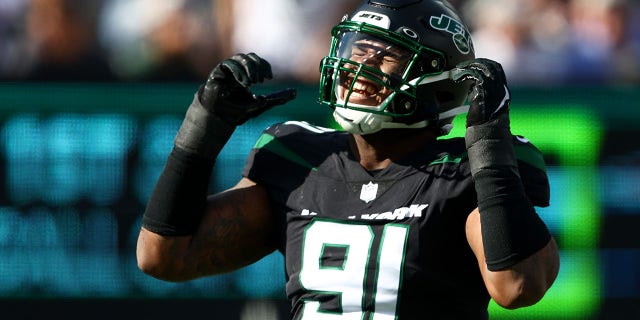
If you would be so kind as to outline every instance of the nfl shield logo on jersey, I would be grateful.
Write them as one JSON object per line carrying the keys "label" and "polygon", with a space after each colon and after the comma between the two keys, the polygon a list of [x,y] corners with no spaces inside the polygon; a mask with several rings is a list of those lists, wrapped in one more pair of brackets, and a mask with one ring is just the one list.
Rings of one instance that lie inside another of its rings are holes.
{"label": "nfl shield logo on jersey", "polygon": [[362,185],[362,187],[360,195],[360,199],[365,202],[367,203],[374,200],[376,197],[378,188],[378,184],[375,184],[371,181],[367,184]]}

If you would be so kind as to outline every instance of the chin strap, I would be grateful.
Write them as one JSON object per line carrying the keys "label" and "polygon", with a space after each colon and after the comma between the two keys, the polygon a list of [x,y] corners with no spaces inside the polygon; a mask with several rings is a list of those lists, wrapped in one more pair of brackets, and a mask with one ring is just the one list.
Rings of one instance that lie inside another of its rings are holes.
{"label": "chin strap", "polygon": [[463,105],[446,111],[439,114],[439,119],[448,119],[460,114],[467,113],[469,109],[470,105]]}
{"label": "chin strap", "polygon": [[441,73],[433,75],[429,75],[421,78],[421,77],[416,78],[408,82],[408,85],[404,85],[399,89],[402,90],[406,90],[410,88],[409,84],[410,85],[415,86],[442,81],[445,80],[453,80],[452,78],[452,74],[451,70],[448,70]]}
{"label": "chin strap", "polygon": [[334,118],[339,125],[345,130],[351,133],[363,135],[375,133],[384,129],[413,129],[424,128],[429,124],[429,120],[423,120],[412,124],[408,124],[395,122],[391,122],[391,117],[383,115],[375,114],[341,107],[337,107],[334,113]]}

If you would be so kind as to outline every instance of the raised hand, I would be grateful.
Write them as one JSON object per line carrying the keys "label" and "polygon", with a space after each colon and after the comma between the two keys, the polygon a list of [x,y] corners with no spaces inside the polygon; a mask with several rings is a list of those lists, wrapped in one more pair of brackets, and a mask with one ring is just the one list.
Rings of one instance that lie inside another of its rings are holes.
{"label": "raised hand", "polygon": [[296,97],[296,90],[291,88],[270,94],[257,96],[250,91],[250,87],[255,84],[260,83],[273,77],[271,67],[269,63],[254,53],[247,54],[237,54],[221,62],[213,69],[204,85],[199,89],[198,96],[203,107],[227,123],[236,126],[244,123],[249,119],[259,115],[272,107],[286,103]]}
{"label": "raised hand", "polygon": [[453,80],[457,82],[463,82],[469,80],[474,81],[471,85],[468,98],[470,104],[470,108],[467,115],[466,126],[468,127],[483,124],[497,118],[500,115],[507,112],[509,108],[510,98],[510,92],[507,85],[506,77],[501,65],[495,61],[483,58],[479,58],[459,63],[452,72]]}
{"label": "raised hand", "polygon": [[186,113],[185,117],[174,142],[175,146],[181,149],[214,160],[237,126],[275,106],[283,104],[295,98],[296,90],[291,88],[270,94],[257,96],[250,91],[251,86],[273,77],[270,64],[265,60],[253,53],[247,54],[238,54],[219,63],[210,73],[205,83],[201,85]]}

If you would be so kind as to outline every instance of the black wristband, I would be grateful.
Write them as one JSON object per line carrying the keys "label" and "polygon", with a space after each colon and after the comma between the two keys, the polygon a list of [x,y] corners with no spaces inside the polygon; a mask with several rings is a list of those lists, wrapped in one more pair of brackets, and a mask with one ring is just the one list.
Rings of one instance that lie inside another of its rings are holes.
{"label": "black wristband", "polygon": [[474,180],[480,215],[481,231],[486,262],[488,269],[494,271],[507,268],[526,258],[539,250],[547,244],[550,239],[550,234],[546,226],[536,212],[525,192],[524,186],[520,178],[517,160],[513,146],[512,137],[509,127],[508,114],[504,114],[491,122],[467,128],[465,137],[472,176]]}
{"label": "black wristband", "polygon": [[486,262],[488,269],[494,271],[505,269],[528,257],[545,246],[550,241],[550,234],[545,224],[540,218],[524,192],[524,188],[519,179],[514,178],[513,174],[502,170],[484,169],[474,175],[475,187],[478,194],[478,206],[480,214],[481,231]]}
{"label": "black wristband", "polygon": [[205,208],[209,182],[212,171],[214,160],[197,155],[174,147],[167,160],[165,166],[151,195],[142,219],[142,226],[152,232],[167,236],[181,236],[193,234],[201,220]]}

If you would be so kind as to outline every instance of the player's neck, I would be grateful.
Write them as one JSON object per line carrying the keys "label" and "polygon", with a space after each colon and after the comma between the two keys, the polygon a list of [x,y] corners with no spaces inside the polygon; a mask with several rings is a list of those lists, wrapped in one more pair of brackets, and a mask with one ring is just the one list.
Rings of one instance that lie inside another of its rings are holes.
{"label": "player's neck", "polygon": [[367,170],[373,170],[384,169],[393,162],[402,158],[437,138],[436,134],[429,130],[388,130],[368,135],[352,135],[350,143],[353,154],[363,167]]}

